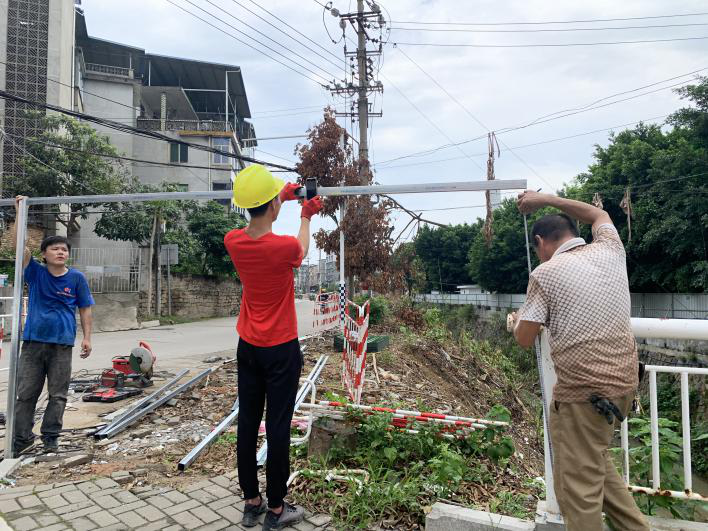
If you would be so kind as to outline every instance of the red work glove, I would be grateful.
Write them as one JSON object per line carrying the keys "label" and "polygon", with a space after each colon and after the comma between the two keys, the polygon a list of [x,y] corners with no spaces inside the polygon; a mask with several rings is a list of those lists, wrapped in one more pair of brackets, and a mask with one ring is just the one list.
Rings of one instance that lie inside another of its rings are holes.
{"label": "red work glove", "polygon": [[303,201],[302,209],[301,214],[301,218],[305,218],[310,220],[312,216],[318,213],[323,207],[321,199],[319,196],[314,196],[311,200],[307,200]]}
{"label": "red work glove", "polygon": [[289,201],[298,199],[295,194],[302,186],[298,184],[292,183],[287,183],[282,189],[279,194],[279,199],[280,197],[281,202]]}

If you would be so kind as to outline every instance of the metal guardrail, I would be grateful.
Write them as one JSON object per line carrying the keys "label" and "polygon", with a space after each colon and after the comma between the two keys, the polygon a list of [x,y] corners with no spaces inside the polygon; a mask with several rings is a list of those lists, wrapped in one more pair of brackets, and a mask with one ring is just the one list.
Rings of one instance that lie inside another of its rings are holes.
{"label": "metal guardrail", "polygon": [[[631,293],[631,317],[673,319],[708,319],[708,294],[652,293]],[[526,294],[507,294],[485,293],[466,294],[454,293],[435,293],[431,294],[420,294],[413,297],[415,301],[437,304],[460,305],[471,305],[499,310],[517,309],[522,306],[526,298]]]}
{"label": "metal guardrail", "polygon": [[[182,120],[168,119],[164,121],[166,130],[175,131],[193,131],[216,132],[232,132],[232,127],[231,122],[207,120]],[[157,131],[162,130],[162,120],[158,119],[144,118],[137,118],[137,128],[152,131]]]}
{"label": "metal guardrail", "polygon": [[[689,408],[689,396],[688,375],[708,375],[708,368],[670,367],[650,365],[645,368],[649,378],[650,418],[652,461],[652,487],[629,485],[629,448],[628,425],[627,418],[621,424],[621,445],[623,456],[624,479],[630,491],[658,496],[667,496],[684,499],[703,501],[708,501],[708,496],[693,492],[692,485],[691,444],[691,432]],[[656,376],[658,372],[665,373],[680,373],[681,391],[682,437],[683,457],[684,491],[676,491],[661,489],[660,470],[659,435],[657,392],[657,380]]]}
{"label": "metal guardrail", "polygon": [[93,72],[103,74],[125,77],[134,78],[134,71],[130,68],[119,67],[110,65],[106,65],[93,63],[85,63],[85,68],[87,72]]}

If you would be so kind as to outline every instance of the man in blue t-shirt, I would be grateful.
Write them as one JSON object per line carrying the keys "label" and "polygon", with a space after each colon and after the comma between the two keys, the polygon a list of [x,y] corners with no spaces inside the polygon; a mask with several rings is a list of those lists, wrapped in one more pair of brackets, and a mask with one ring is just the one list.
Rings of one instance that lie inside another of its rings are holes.
{"label": "man in blue t-shirt", "polygon": [[[65,266],[71,247],[67,239],[60,236],[52,236],[43,240],[40,247],[45,264],[41,265],[33,259],[28,248],[24,250],[24,277],[29,289],[29,302],[23,337],[23,344],[19,361],[14,444],[15,453],[18,454],[32,445],[35,437],[33,431],[35,408],[46,378],[49,398],[41,428],[41,436],[46,450],[50,451],[58,449],[58,438],[61,433],[71,374],[72,351],[76,336],[76,310],[78,306],[83,334],[80,357],[85,358],[91,354],[92,308],[94,303],[86,278],[80,271]],[[16,225],[11,231],[10,242],[14,245],[16,240]],[[16,209],[25,196],[17,196],[15,203]]]}

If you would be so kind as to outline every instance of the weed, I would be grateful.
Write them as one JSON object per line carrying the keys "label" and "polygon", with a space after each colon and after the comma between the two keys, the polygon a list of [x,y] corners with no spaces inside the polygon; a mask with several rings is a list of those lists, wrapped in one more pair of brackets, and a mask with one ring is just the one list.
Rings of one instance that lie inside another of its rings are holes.
{"label": "weed", "polygon": [[526,505],[526,496],[522,494],[508,491],[502,491],[489,501],[489,510],[494,513],[501,513],[515,517],[524,519],[530,516],[532,512]]}
{"label": "weed", "polygon": [[227,433],[222,435],[216,440],[215,444],[226,445],[235,445],[236,443],[237,437],[236,433]]}

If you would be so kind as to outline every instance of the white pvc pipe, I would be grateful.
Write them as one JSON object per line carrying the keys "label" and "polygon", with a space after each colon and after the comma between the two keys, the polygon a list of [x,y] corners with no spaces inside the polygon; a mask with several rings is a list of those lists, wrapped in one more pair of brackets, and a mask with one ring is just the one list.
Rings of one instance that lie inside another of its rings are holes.
{"label": "white pvc pipe", "polygon": [[659,449],[658,418],[657,393],[657,383],[656,372],[650,370],[649,374],[650,382],[650,415],[652,450],[652,483],[654,489],[660,490],[660,472]]}
{"label": "white pvc pipe", "polygon": [[629,454],[628,431],[628,422],[626,418],[621,424],[621,444],[623,456],[624,468],[623,473],[626,485],[629,485]]}
{"label": "white pvc pipe", "polygon": [[647,372],[651,371],[655,372],[668,373],[684,373],[694,375],[708,375],[708,368],[692,367],[670,366],[648,365],[644,368]]}
{"label": "white pvc pipe", "polygon": [[704,340],[708,340],[708,320],[692,319],[669,319],[647,318],[631,318],[632,331],[636,337],[643,338],[667,339]]}
{"label": "white pvc pipe", "polygon": [[692,489],[691,456],[691,436],[690,423],[689,400],[688,372],[681,372],[681,399],[682,421],[683,462],[684,464],[684,490],[689,493]]}

